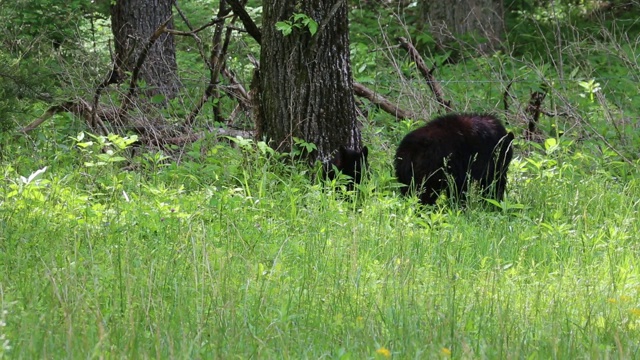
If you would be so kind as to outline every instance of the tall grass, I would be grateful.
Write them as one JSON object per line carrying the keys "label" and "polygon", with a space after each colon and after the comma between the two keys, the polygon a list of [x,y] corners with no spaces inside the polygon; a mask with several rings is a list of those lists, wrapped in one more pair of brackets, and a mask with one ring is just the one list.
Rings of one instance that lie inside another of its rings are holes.
{"label": "tall grass", "polygon": [[[1,357],[15,358],[116,357],[139,358],[383,358],[389,355],[401,358],[636,358],[639,350],[640,288],[637,234],[640,191],[637,169],[626,169],[629,180],[621,181],[601,160],[581,153],[574,145],[558,146],[553,154],[536,152],[514,159],[507,198],[500,209],[491,212],[485,206],[420,208],[414,199],[401,198],[388,183],[388,169],[373,164],[371,179],[356,194],[344,195],[324,187],[295,165],[285,166],[253,145],[219,154],[199,169],[219,163],[242,164],[241,174],[201,173],[199,183],[185,187],[180,179],[192,178],[194,163],[161,167],[145,178],[113,167],[85,168],[65,174],[57,172],[55,164],[30,182],[5,163],[0,222],[0,305],[3,311],[0,332]],[[378,151],[371,159],[391,156]]]}

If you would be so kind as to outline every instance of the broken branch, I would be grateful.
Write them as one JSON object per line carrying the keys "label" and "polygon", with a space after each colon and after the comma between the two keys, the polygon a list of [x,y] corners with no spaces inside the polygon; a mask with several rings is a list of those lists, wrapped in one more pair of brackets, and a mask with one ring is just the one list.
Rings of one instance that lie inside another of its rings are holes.
{"label": "broken branch", "polygon": [[354,93],[359,96],[365,98],[374,104],[380,106],[380,108],[399,119],[414,118],[412,114],[406,111],[399,108],[395,105],[382,96],[374,92],[363,85],[354,81],[353,85]]}
{"label": "broken branch", "polygon": [[412,44],[404,37],[399,37],[395,40],[399,41],[401,47],[406,50],[420,72],[426,80],[428,85],[432,91],[438,104],[447,111],[452,111],[451,101],[444,99],[442,88],[433,75],[434,68],[430,70],[427,69],[426,65],[418,52]]}

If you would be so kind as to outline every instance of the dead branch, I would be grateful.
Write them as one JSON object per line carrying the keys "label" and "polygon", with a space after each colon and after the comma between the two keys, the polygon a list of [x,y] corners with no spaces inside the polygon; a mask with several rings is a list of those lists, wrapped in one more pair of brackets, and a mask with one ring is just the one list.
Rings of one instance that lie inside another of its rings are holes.
{"label": "dead branch", "polygon": [[[241,19],[244,23],[248,19],[253,25],[257,31],[257,34],[260,35],[258,28],[253,23],[249,16],[239,3],[236,5],[240,5],[240,11],[234,8],[235,4],[231,4],[234,15],[223,15],[229,11],[227,10],[223,13],[207,24],[195,30],[193,28],[176,3],[174,5],[185,23],[191,31],[187,32],[182,32],[168,29],[167,31],[175,35],[190,36],[196,40],[200,54],[210,72],[216,72],[215,65],[211,63],[211,59],[204,54],[204,50],[202,42],[196,33],[207,27],[220,23],[233,16],[239,16],[243,10],[247,18]],[[236,78],[234,74],[223,64],[221,71],[223,76],[229,80],[230,86],[221,88],[227,95],[237,100],[241,108],[245,113],[249,113],[251,109],[249,102],[249,96],[243,86]],[[206,101],[209,100],[209,95],[205,99],[204,95],[198,104],[187,118],[186,123],[188,124],[192,123]],[[233,30],[240,31],[246,31],[245,29],[241,29],[230,26],[227,26],[227,34],[223,48],[223,54],[227,52],[230,36],[229,32]],[[209,94],[213,90],[209,89]]]}
{"label": "dead branch", "polygon": [[141,136],[140,141],[145,144],[147,144],[152,147],[160,148],[164,148],[168,145],[175,145],[180,146],[191,143],[195,142],[204,137],[204,133],[203,132],[199,133],[181,134],[179,135],[175,134],[171,135],[159,136]]}
{"label": "dead branch", "polygon": [[[207,64],[209,68],[210,76],[209,83],[204,93],[192,111],[186,118],[184,123],[185,127],[191,127],[197,116],[206,102],[214,95],[219,98],[219,93],[215,91],[218,85],[218,77],[224,65],[224,58],[228,46],[231,30],[227,30],[224,44],[222,44],[222,32],[224,27],[224,23],[218,23],[212,39],[212,47],[209,60]],[[230,11],[226,8],[224,0],[219,5],[218,18],[223,18]],[[216,104],[213,109],[216,120],[219,121],[219,108]]]}
{"label": "dead branch", "polygon": [[506,87],[504,92],[503,95],[503,103],[505,112],[508,112],[509,110],[509,99],[513,99],[514,98],[512,94],[510,93],[510,89],[513,83],[513,81],[510,81]]}
{"label": "dead branch", "polygon": [[547,94],[547,90],[541,91],[535,91],[531,93],[529,103],[527,107],[528,119],[528,129],[529,133],[534,133],[542,111],[541,109],[541,105]]}
{"label": "dead branch", "polygon": [[380,106],[380,108],[399,119],[414,118],[412,114],[406,111],[399,108],[395,105],[382,96],[374,92],[358,82],[354,82],[353,85],[354,93],[359,96],[365,98],[374,104]]}
{"label": "dead branch", "polygon": [[243,24],[245,29],[250,36],[259,44],[261,44],[261,31],[254,22],[246,11],[243,5],[237,0],[226,0],[232,9],[235,15],[240,19]]}
{"label": "dead branch", "polygon": [[[78,117],[84,118],[89,125],[91,121],[92,114],[96,112],[87,102],[82,99],[78,99],[74,101],[67,101],[61,104],[52,106],[40,117],[18,131],[25,134],[33,130],[57,113],[68,112],[73,114]],[[111,117],[115,116],[115,112],[104,109],[100,109],[99,114],[100,112],[101,117],[111,116]],[[107,129],[100,117],[97,117],[96,123],[105,134],[108,133]]]}
{"label": "dead branch", "polygon": [[[226,56],[228,49],[233,29],[228,27],[226,31],[222,47],[216,54],[215,62],[211,62],[215,65],[214,67],[215,81],[218,82],[218,78],[221,73],[226,66]],[[221,120],[220,109],[220,102],[215,100],[218,100],[221,96],[220,91],[216,91],[213,95],[215,99],[213,105],[215,119],[219,121]],[[231,21],[232,24],[236,19],[236,16]]]}
{"label": "dead branch", "polygon": [[27,133],[33,130],[43,123],[48,119],[54,115],[61,112],[73,112],[71,109],[75,107],[76,103],[72,101],[68,101],[61,104],[52,106],[48,109],[47,109],[43,115],[32,122],[23,128],[18,132]]}
{"label": "dead branch", "polygon": [[251,107],[250,98],[249,94],[243,86],[237,79],[234,73],[225,66],[222,70],[223,76],[230,82],[230,86],[223,87],[223,91],[229,96],[236,99],[244,112],[250,117]]}
{"label": "dead branch", "polygon": [[188,19],[182,10],[177,1],[172,1],[172,5],[176,10],[181,19],[182,19],[187,26],[192,33],[193,31],[193,27]]}
{"label": "dead branch", "polygon": [[225,125],[230,126],[233,124],[235,120],[238,115],[238,113],[242,111],[243,109],[239,102],[234,108],[229,115],[226,120]]}
{"label": "dead branch", "polygon": [[241,137],[249,139],[254,137],[254,132],[250,131],[235,129],[221,128],[214,130],[221,136]]}
{"label": "dead branch", "polygon": [[[209,59],[207,57],[204,52],[204,47],[200,38],[197,33],[202,30],[218,23],[225,20],[225,18],[221,19],[215,19],[204,26],[197,29],[186,32],[182,31],[178,31],[173,29],[166,29],[166,32],[173,35],[182,36],[189,36],[193,38],[196,42],[199,53],[201,57],[204,61],[207,66],[210,67]],[[187,21],[187,26],[191,27],[190,25]]]}
{"label": "dead branch", "polygon": [[218,17],[196,29],[190,29],[190,31],[181,31],[173,29],[165,29],[165,32],[169,33],[173,35],[184,36],[192,36],[207,28],[217,24],[225,21],[229,16],[227,16],[220,18]]}
{"label": "dead branch", "polygon": [[[543,91],[535,91],[531,93],[529,104],[527,105],[526,112],[528,116],[526,114],[528,127],[527,130],[527,134],[531,134],[536,131],[536,126],[539,121],[540,114],[549,117],[555,117],[557,116],[566,117],[570,115],[566,112],[551,112],[542,108],[542,103],[548,94],[548,86],[544,85],[542,87]],[[509,100],[516,100],[515,96],[510,93],[510,89],[514,81],[510,81],[503,94],[503,103],[505,112],[509,112],[510,107],[509,104]]]}
{"label": "dead branch", "polygon": [[[158,139],[148,139],[148,143],[154,146],[163,146],[168,144],[175,145],[182,145],[195,142],[202,138],[207,134],[204,132],[199,132],[190,134],[171,137],[166,137],[161,139],[161,141]],[[236,129],[220,128],[216,128],[211,131],[220,136],[240,137],[249,139],[253,137],[253,133],[250,131]]]}
{"label": "dead branch", "polygon": [[438,104],[447,111],[452,111],[451,102],[450,100],[444,100],[444,97],[442,89],[440,85],[433,75],[435,67],[430,70],[428,70],[421,56],[412,44],[404,37],[399,37],[395,39],[400,43],[401,47],[406,50],[413,61],[415,62],[416,66],[427,82],[428,85],[432,91]]}
{"label": "dead branch", "polygon": [[190,30],[189,32],[178,31],[173,29],[166,29],[166,31],[172,34],[182,36],[190,36],[195,40],[201,57],[209,69],[211,65],[207,57],[204,52],[204,48],[202,44],[202,41],[197,34],[199,32],[209,27],[224,21],[231,15],[227,15],[222,17],[217,17],[208,23],[204,25],[199,28],[194,30],[192,26],[176,2],[174,2],[174,6],[177,10],[184,22]]}
{"label": "dead branch", "polygon": [[[224,23],[218,23],[212,41],[213,46],[208,64],[210,75],[210,80],[205,92],[196,106],[189,115],[185,121],[185,126],[191,126],[205,103],[213,96],[215,100],[220,97],[220,92],[217,91],[218,85],[218,77],[225,67],[226,60],[225,59],[233,29],[228,27],[225,34],[224,41],[222,41],[222,34]],[[222,1],[219,8],[218,18],[224,18],[231,10],[225,7],[226,2]],[[221,121],[219,106],[219,102],[214,101],[214,105],[213,110],[216,121]],[[231,21],[233,23],[236,18],[235,14]]]}

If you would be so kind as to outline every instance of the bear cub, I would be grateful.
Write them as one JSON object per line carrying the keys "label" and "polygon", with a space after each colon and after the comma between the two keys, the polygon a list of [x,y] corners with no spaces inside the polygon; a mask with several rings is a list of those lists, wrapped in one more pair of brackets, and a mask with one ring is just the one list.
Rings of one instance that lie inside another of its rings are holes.
{"label": "bear cub", "polygon": [[434,119],[426,125],[411,132],[404,137],[397,150],[395,158],[395,170],[398,181],[403,184],[401,191],[403,195],[415,188],[422,204],[434,205],[441,192],[446,191],[449,197],[464,202],[470,180],[479,185],[482,196],[500,201],[503,197],[506,186],[508,168],[513,155],[512,146],[514,135],[508,132],[495,116],[487,114],[449,114]]}
{"label": "bear cub", "polygon": [[346,185],[347,190],[353,190],[355,184],[359,184],[363,178],[363,173],[368,165],[367,159],[368,155],[368,148],[365,146],[359,151],[340,146],[337,154],[327,163],[323,167],[323,178],[327,180],[333,180],[341,173],[346,176],[350,177]]}

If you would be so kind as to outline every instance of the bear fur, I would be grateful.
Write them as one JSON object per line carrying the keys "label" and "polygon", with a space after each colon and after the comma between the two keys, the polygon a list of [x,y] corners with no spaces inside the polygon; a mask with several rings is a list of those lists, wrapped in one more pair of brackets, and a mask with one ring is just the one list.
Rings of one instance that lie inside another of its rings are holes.
{"label": "bear fur", "polygon": [[355,184],[359,184],[363,178],[363,173],[368,165],[367,159],[368,155],[368,148],[365,146],[359,151],[340,146],[337,154],[327,163],[323,166],[323,177],[327,180],[333,180],[341,173],[349,177],[349,179],[346,185],[347,190],[353,190]]}
{"label": "bear fur", "polygon": [[500,201],[503,197],[506,187],[508,167],[513,155],[512,146],[514,135],[508,132],[495,116],[487,114],[448,114],[434,119],[426,125],[407,134],[400,143],[395,156],[395,170],[398,181],[403,184],[401,191],[403,195],[414,188],[422,204],[434,205],[441,192],[446,191],[450,198],[464,201],[469,182],[473,181],[479,185],[482,196]]}

